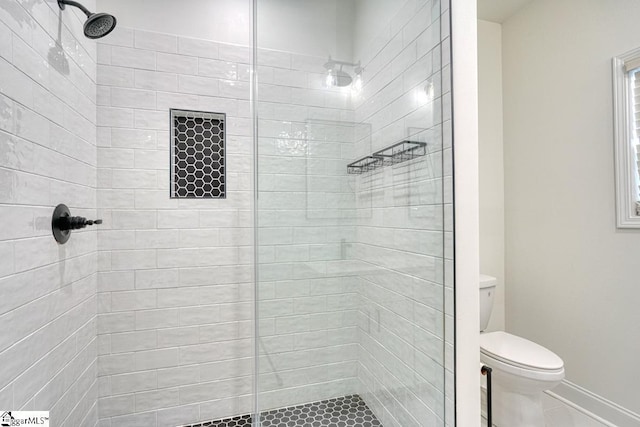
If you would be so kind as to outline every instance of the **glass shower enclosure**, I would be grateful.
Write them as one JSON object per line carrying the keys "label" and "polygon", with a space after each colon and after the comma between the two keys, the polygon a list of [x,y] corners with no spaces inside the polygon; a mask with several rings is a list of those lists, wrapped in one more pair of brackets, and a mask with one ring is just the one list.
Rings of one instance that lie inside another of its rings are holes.
{"label": "glass shower enclosure", "polygon": [[448,1],[368,2],[256,0],[255,43],[256,196],[257,312],[257,417],[266,426],[306,421],[306,425],[346,425],[424,426],[453,425],[453,334],[452,279],[451,118],[449,16]]}
{"label": "glass shower enclosure", "polygon": [[[83,32],[87,16],[71,2],[61,9],[55,0],[1,0],[0,15],[0,219],[0,410],[48,410],[52,427],[289,426],[455,426],[454,358],[452,144],[449,0],[80,0],[88,10],[113,14],[118,24],[110,34]],[[92,227],[75,229],[58,243],[52,234],[54,208],[64,203],[70,215],[88,219]]]}

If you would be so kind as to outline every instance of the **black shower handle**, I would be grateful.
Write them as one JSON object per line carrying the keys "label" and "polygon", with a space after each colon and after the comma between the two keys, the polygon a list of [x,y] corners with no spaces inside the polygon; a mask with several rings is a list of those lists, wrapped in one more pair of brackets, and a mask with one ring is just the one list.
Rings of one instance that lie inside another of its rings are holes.
{"label": "black shower handle", "polygon": [[59,204],[55,209],[52,218],[52,232],[55,239],[58,243],[63,244],[68,241],[72,230],[77,230],[85,228],[92,225],[98,225],[103,223],[102,219],[91,220],[84,217],[76,216],[71,216],[69,209],[65,204]]}
{"label": "black shower handle", "polygon": [[71,230],[75,230],[82,229],[88,226],[102,224],[102,219],[88,220],[84,217],[76,216],[73,217],[69,216],[61,216],[58,220],[58,226],[62,231]]}

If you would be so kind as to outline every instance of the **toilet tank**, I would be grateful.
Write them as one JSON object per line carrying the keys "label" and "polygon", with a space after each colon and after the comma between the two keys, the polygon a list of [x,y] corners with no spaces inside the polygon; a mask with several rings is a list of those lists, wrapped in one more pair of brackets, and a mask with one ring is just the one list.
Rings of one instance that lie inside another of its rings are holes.
{"label": "toilet tank", "polygon": [[493,306],[494,299],[497,280],[495,277],[483,275],[481,273],[479,282],[480,306],[480,331],[484,331],[487,327],[489,322]]}

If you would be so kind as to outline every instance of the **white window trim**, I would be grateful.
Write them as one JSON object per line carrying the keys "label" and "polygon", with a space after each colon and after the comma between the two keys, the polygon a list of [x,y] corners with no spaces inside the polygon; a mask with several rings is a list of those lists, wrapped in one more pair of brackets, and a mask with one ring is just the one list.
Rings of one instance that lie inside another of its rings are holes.
{"label": "white window trim", "polygon": [[624,63],[640,61],[640,48],[624,54],[613,59],[613,81],[615,156],[616,208],[617,228],[640,228],[640,216],[637,209],[637,183],[635,162],[636,162],[634,146],[630,143],[631,133],[631,126],[630,119],[633,115],[631,101],[629,97],[629,76]]}

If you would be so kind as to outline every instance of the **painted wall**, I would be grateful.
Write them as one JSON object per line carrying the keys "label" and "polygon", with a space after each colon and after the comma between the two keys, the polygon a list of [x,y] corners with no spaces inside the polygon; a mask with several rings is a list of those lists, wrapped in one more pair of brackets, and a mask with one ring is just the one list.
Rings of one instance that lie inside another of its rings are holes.
{"label": "painted wall", "polygon": [[479,248],[478,125],[477,5],[475,0],[452,0],[451,5],[451,36],[452,86],[456,89],[452,92],[453,108],[453,132],[455,136],[454,166],[455,239],[455,404],[456,424],[462,426],[480,426],[480,379],[478,375],[478,367],[480,362],[478,322],[479,310],[479,292],[477,281],[479,273]]}
{"label": "painted wall", "polygon": [[505,233],[504,226],[504,169],[503,146],[502,63],[502,30],[500,24],[479,20],[478,25],[479,142],[480,230],[480,270],[482,274],[490,275],[498,278],[493,310],[487,331],[504,330],[505,326],[504,315],[505,311],[504,250]]}
{"label": "painted wall", "polygon": [[0,406],[7,409],[49,410],[53,426],[93,426],[97,423],[96,300],[97,273],[96,231],[91,229],[74,232],[66,246],[57,245],[51,234],[51,215],[56,204],[66,203],[74,215],[96,218],[96,44],[83,37],[82,20],[73,10],[60,13],[55,3],[40,1],[29,2],[9,0],[0,3],[0,221],[2,225],[0,231],[0,358]]}
{"label": "painted wall", "polygon": [[613,135],[611,57],[640,46],[640,34],[637,30],[640,5],[633,0],[599,1],[562,0],[538,0],[503,23],[505,187],[507,318],[507,330],[542,344],[564,358],[568,380],[636,413],[640,413],[640,367],[637,362],[640,341],[635,339],[640,321],[638,275],[639,231],[616,231],[614,214]]}

